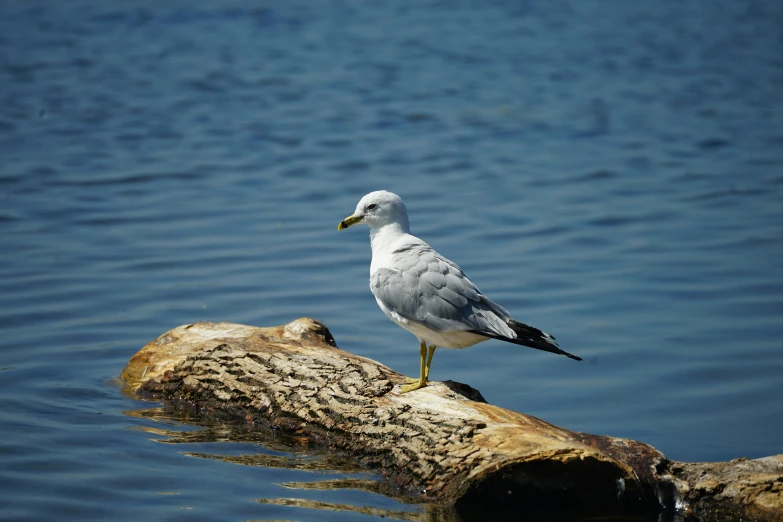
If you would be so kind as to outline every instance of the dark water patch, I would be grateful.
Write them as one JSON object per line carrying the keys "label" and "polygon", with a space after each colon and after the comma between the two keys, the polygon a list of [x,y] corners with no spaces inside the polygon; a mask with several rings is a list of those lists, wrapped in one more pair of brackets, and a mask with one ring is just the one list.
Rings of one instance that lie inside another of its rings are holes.
{"label": "dark water patch", "polygon": [[570,182],[587,182],[600,181],[614,179],[618,177],[618,173],[614,171],[600,169],[588,173],[575,176],[569,179]]}
{"label": "dark water patch", "polygon": [[347,139],[324,139],[319,142],[319,144],[327,148],[341,149],[350,147],[354,143]]}
{"label": "dark water patch", "polygon": [[357,160],[348,162],[334,164],[329,167],[331,170],[349,173],[360,172],[366,171],[371,168],[370,164],[364,161]]}
{"label": "dark water patch", "polygon": [[671,219],[670,215],[658,212],[645,215],[621,215],[617,214],[613,215],[607,215],[590,220],[588,223],[595,226],[602,227],[620,227],[631,224],[649,222],[655,221],[660,223]]}
{"label": "dark water patch", "polygon": [[703,150],[715,150],[722,149],[731,145],[731,141],[723,138],[707,138],[696,143],[698,147]]}
{"label": "dark water patch", "polygon": [[16,129],[16,125],[13,123],[9,121],[4,120],[0,120],[0,133],[10,133]]}

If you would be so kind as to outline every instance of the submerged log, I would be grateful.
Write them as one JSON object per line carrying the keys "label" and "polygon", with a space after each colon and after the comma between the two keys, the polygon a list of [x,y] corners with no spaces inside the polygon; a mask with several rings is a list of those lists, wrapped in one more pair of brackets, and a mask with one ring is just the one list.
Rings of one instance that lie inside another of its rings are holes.
{"label": "submerged log", "polygon": [[202,411],[233,416],[262,428],[294,433],[315,445],[351,454],[363,464],[386,475],[408,501],[452,504],[458,512],[487,514],[488,505],[494,513],[530,512],[539,509],[577,512],[581,514],[649,514],[665,511],[704,521],[730,519],[783,521],[783,455],[754,460],[740,459],[726,463],[681,463],[667,460],[658,450],[641,442],[569,431],[530,416],[487,404],[475,389],[456,383],[432,383],[420,390],[400,396],[398,388],[405,378],[377,362],[339,350],[325,325],[304,317],[284,326],[264,328],[225,323],[204,323],[180,326],[162,335],[133,356],[121,376],[141,396],[185,403]]}

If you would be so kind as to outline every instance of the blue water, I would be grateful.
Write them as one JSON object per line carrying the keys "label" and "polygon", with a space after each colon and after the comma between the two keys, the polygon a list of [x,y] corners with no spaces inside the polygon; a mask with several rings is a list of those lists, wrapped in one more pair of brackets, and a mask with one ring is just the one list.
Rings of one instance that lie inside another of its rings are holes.
{"label": "blue water", "polygon": [[363,194],[381,187],[399,193],[408,205],[413,231],[455,262],[489,295],[519,319],[550,332],[584,363],[493,341],[462,351],[438,350],[431,378],[469,383],[494,404],[531,414],[570,429],[644,440],[674,459],[693,461],[759,457],[783,451],[783,6],[775,1],[375,2],[327,1],[125,2],[0,1],[0,518],[78,520],[319,520],[424,519],[426,510],[362,488],[311,489],[300,484],[343,478],[377,482],[378,477],[310,449],[260,438],[243,427],[189,417],[125,395],[116,378],[128,360],[143,344],[179,324],[208,320],[275,326],[306,315],[326,323],[341,347],[413,375],[419,369],[417,340],[383,316],[368,289],[370,251],[365,229],[335,230]]}

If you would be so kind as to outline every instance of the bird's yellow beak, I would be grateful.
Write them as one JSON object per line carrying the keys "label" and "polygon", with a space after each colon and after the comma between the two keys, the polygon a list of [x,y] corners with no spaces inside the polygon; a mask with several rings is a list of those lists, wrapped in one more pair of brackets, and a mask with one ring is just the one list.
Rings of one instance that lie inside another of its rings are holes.
{"label": "bird's yellow beak", "polygon": [[361,216],[356,216],[352,215],[347,217],[338,224],[338,230],[342,230],[347,228],[357,223],[361,222],[362,218]]}

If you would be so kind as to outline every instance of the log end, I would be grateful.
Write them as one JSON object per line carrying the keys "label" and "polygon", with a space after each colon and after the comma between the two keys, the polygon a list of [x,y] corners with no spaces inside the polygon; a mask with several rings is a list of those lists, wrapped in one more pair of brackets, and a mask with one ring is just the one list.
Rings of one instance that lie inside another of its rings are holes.
{"label": "log end", "polygon": [[610,459],[589,451],[565,451],[553,454],[537,454],[528,460],[504,467],[471,482],[467,490],[460,496],[455,505],[458,511],[468,519],[476,518],[489,512],[504,519],[516,519],[521,513],[554,512],[563,515],[570,512],[580,516],[596,515],[607,516],[614,514],[641,514],[650,512],[650,505],[638,481],[628,475],[627,470]]}
{"label": "log end", "polygon": [[204,348],[203,343],[210,341],[217,343],[245,338],[249,339],[256,338],[266,342],[287,344],[296,343],[305,343],[312,347],[337,348],[334,338],[328,329],[323,323],[307,317],[302,317],[282,326],[268,327],[257,327],[224,322],[215,323],[207,322],[183,325],[168,331],[146,345],[131,358],[121,374],[121,379],[135,392],[147,381],[161,381],[165,372],[174,368],[191,355]]}

